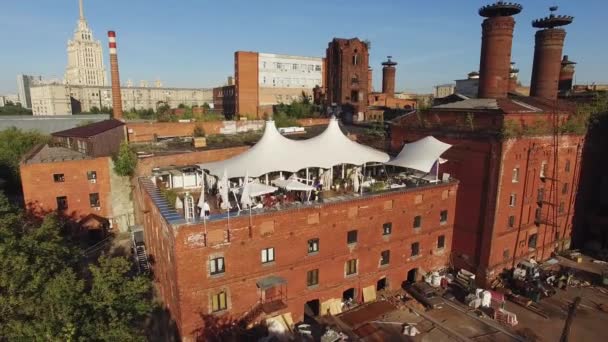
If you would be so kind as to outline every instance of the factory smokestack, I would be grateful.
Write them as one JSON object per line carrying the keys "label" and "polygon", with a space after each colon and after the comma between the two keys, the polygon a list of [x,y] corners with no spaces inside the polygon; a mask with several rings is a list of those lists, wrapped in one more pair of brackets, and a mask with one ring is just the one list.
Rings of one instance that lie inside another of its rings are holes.
{"label": "factory smokestack", "polygon": [[387,56],[387,61],[382,63],[383,67],[382,69],[383,73],[382,86],[382,93],[386,94],[390,97],[394,97],[395,89],[395,81],[396,67],[397,63],[391,60],[392,56]]}
{"label": "factory smokestack", "polygon": [[111,84],[113,112],[113,117],[118,120],[122,120],[123,113],[122,104],[119,71],[117,55],[116,33],[113,31],[108,31],[109,49],[110,55],[111,77]]}
{"label": "factory smokestack", "polygon": [[521,12],[522,6],[518,4],[501,1],[497,1],[496,3],[479,8],[479,15],[486,18],[482,24],[482,42],[480,60],[478,98],[503,98],[507,97],[509,87],[510,75],[512,41],[515,21],[512,16]]}
{"label": "factory smokestack", "polygon": [[561,64],[561,68],[559,78],[559,92],[562,94],[566,94],[572,89],[574,73],[575,73],[575,66],[576,62],[569,60],[568,55],[564,55]]}
{"label": "factory smokestack", "polygon": [[556,6],[550,8],[551,14],[547,17],[532,21],[532,26],[541,29],[535,33],[535,45],[532,75],[530,87],[530,95],[533,96],[548,99],[556,99],[558,94],[560,71],[562,67],[562,54],[566,31],[558,27],[568,25],[573,21],[573,17],[569,16],[556,15],[553,13],[557,10]]}

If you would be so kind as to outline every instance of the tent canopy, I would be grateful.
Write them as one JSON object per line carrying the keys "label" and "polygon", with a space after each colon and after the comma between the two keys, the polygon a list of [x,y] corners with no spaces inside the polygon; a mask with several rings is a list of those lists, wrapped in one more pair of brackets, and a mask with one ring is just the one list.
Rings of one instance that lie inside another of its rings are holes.
{"label": "tent canopy", "polygon": [[296,180],[292,179],[277,179],[271,182],[273,183],[273,184],[281,188],[283,188],[290,191],[311,191],[315,189],[314,187],[300,182]]}
{"label": "tent canopy", "polygon": [[226,169],[230,178],[243,177],[248,173],[250,177],[259,177],[265,174],[278,171],[295,172],[310,167],[329,168],[335,165],[346,164],[361,165],[368,162],[388,162],[389,156],[385,153],[354,142],[344,135],[340,129],[337,119],[332,118],[326,130],[318,136],[307,140],[297,141],[283,137],[277,130],[273,121],[267,121],[263,135],[259,142],[247,151],[234,157],[221,161],[199,164],[200,168],[208,170],[211,175],[220,176]]}
{"label": "tent canopy", "polygon": [[405,144],[399,154],[388,162],[385,164],[409,168],[425,172],[430,172],[434,164],[446,150],[448,150],[452,145],[442,142],[431,136],[428,136],[412,143]]}
{"label": "tent canopy", "polygon": [[256,182],[251,182],[232,190],[232,191],[242,196],[243,192],[247,186],[246,192],[251,197],[261,196],[266,194],[273,193],[279,188],[271,186]]}

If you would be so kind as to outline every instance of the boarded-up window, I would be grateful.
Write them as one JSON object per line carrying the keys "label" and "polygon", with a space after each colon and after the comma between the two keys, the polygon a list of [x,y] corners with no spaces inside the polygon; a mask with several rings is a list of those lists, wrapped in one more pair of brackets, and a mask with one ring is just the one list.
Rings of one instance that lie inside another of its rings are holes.
{"label": "boarded-up window", "polygon": [[348,218],[353,218],[357,217],[358,213],[358,207],[350,207],[348,210]]}
{"label": "boarded-up window", "polygon": [[443,200],[447,199],[449,195],[449,191],[448,190],[444,190],[442,193],[442,200]]}
{"label": "boarded-up window", "polygon": [[308,215],[308,224],[315,224],[319,223],[319,219],[320,215],[319,213],[316,213]]}
{"label": "boarded-up window", "polygon": [[209,244],[216,244],[223,243],[224,241],[224,231],[220,229],[216,230],[208,231],[207,236],[207,240]]}
{"label": "boarded-up window", "polygon": [[272,221],[264,221],[260,226],[260,233],[263,237],[264,236],[274,233],[275,224],[274,220],[270,220]]}
{"label": "boarded-up window", "polygon": [[391,210],[393,207],[393,200],[389,200],[384,202],[384,209],[387,210]]}
{"label": "boarded-up window", "polygon": [[417,195],[416,194],[414,201],[415,204],[419,204],[423,202],[423,195],[421,194]]}

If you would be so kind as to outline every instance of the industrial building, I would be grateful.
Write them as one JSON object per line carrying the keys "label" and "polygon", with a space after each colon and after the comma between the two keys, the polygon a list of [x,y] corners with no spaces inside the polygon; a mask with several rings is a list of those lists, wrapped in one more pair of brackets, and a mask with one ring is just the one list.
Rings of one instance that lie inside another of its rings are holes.
{"label": "industrial building", "polygon": [[213,89],[213,102],[216,109],[220,110],[228,117],[232,117],[236,114],[252,119],[261,118],[272,113],[273,106],[282,103],[288,104],[294,101],[301,101],[303,95],[312,99],[314,86],[323,86],[323,58],[243,51],[236,51],[234,55],[234,85],[231,77],[228,85]]}
{"label": "industrial building", "polygon": [[575,192],[578,187],[583,136],[569,130],[565,124],[575,113],[574,103],[557,99],[565,31],[560,27],[571,22],[573,17],[553,15],[534,21],[533,26],[537,27],[534,63],[530,97],[510,93],[511,47],[515,21],[513,17],[522,10],[521,6],[513,3],[498,2],[481,8],[478,13],[485,18],[482,25],[482,43],[477,97],[436,106],[427,111],[419,111],[400,118],[391,129],[392,147],[398,149],[405,143],[417,140],[420,136],[433,135],[455,146],[445,154],[447,161],[442,167],[461,181],[456,210],[453,249],[454,265],[476,272],[479,283],[486,284],[498,276],[503,269],[512,267],[520,260],[533,258],[539,261],[548,259],[553,251],[570,248]]}

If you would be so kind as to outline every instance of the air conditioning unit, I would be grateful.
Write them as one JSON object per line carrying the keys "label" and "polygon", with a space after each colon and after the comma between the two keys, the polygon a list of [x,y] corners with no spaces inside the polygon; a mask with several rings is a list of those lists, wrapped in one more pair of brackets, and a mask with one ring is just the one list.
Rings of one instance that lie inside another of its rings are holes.
{"label": "air conditioning unit", "polygon": [[96,183],[96,179],[92,178],[94,179],[90,179],[90,183],[91,183],[95,184]]}

